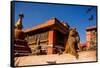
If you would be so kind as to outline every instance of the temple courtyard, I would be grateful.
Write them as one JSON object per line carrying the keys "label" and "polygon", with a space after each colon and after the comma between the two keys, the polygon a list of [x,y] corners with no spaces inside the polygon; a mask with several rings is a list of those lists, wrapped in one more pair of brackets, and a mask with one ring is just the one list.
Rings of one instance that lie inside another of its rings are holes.
{"label": "temple courtyard", "polygon": [[35,55],[21,57],[17,57],[15,58],[16,62],[15,60],[15,67],[16,65],[19,66],[34,65],[38,65],[49,64],[53,64],[66,63],[80,62],[85,62],[96,61],[96,51],[81,51],[83,52],[79,52],[79,59],[76,59],[75,56],[68,54],[60,54],[62,55],[56,54],[47,55],[43,55],[33,56]]}

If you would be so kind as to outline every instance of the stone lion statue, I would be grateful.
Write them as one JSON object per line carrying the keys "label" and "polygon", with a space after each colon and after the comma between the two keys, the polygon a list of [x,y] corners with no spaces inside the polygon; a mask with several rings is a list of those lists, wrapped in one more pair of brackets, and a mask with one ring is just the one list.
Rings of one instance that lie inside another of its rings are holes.
{"label": "stone lion statue", "polygon": [[69,30],[69,35],[67,41],[66,39],[65,49],[64,53],[68,53],[74,55],[76,58],[77,60],[79,57],[77,50],[79,48],[80,38],[78,32],[77,33],[76,28],[72,28],[70,29]]}

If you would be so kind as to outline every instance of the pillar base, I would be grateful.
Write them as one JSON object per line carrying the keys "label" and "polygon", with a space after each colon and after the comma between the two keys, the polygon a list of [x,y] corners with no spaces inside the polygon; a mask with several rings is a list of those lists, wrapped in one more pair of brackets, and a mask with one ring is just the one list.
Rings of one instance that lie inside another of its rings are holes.
{"label": "pillar base", "polygon": [[53,54],[53,45],[48,45],[47,50],[47,54]]}

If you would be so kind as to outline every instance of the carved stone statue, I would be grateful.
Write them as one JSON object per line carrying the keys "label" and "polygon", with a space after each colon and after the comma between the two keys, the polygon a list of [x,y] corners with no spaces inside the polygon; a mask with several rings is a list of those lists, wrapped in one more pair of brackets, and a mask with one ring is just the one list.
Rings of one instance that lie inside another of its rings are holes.
{"label": "carved stone statue", "polygon": [[79,45],[80,39],[78,32],[77,33],[76,28],[73,28],[69,30],[69,34],[68,39],[66,42],[65,49],[64,53],[69,53],[73,55],[78,59],[79,57],[77,50]]}

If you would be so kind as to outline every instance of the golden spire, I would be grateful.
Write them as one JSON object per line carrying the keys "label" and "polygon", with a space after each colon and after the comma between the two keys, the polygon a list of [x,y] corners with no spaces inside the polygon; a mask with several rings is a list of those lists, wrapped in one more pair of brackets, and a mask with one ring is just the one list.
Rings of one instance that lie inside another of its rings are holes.
{"label": "golden spire", "polygon": [[24,17],[23,13],[20,13],[19,16],[19,18],[15,25],[16,28],[21,29],[23,28],[22,21],[23,16]]}

